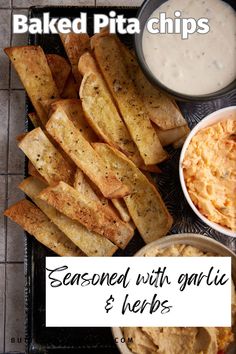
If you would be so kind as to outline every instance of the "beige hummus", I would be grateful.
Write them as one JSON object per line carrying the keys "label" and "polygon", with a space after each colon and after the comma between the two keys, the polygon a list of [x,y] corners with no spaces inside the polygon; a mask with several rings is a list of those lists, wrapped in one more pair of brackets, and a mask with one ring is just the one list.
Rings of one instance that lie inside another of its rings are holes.
{"label": "beige hummus", "polygon": [[193,137],[186,151],[185,157],[182,166],[186,185],[190,198],[201,213],[211,221],[236,231],[236,114],[232,118],[225,120],[201,130]]}
{"label": "beige hummus", "polygon": [[[136,354],[219,354],[225,354],[230,343],[235,339],[231,328],[180,328],[140,327],[128,327],[122,329],[130,350]],[[194,247],[185,245],[175,245],[165,249],[154,248],[143,256],[215,256],[214,254],[206,253]],[[233,323],[236,323],[236,294],[234,285],[232,285],[232,311]],[[128,341],[128,338],[133,338],[132,342]]]}

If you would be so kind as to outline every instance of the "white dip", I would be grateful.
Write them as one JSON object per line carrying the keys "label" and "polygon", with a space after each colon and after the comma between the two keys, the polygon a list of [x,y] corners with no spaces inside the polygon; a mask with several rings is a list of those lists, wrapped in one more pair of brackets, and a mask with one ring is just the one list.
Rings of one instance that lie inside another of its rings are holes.
{"label": "white dip", "polygon": [[152,72],[160,82],[169,88],[177,92],[190,95],[201,95],[214,92],[226,86],[236,78],[236,13],[233,8],[223,1],[219,0],[168,0],[152,13],[151,18],[159,18],[159,13],[166,12],[166,17],[175,19],[175,11],[181,11],[181,18],[193,18],[197,20],[200,18],[208,18],[210,30],[207,34],[194,33],[189,35],[187,39],[181,39],[181,34],[171,34],[167,33],[157,34],[152,34],[148,32],[146,26],[143,33],[143,51],[147,64]]}

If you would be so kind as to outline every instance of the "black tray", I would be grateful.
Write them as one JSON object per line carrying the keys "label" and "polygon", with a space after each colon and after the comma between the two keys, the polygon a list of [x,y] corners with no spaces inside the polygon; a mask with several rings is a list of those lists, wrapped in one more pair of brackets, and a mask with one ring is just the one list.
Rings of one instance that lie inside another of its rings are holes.
{"label": "black tray", "polygon": [[[118,353],[110,328],[45,328],[45,256],[56,256],[32,237],[25,237],[25,262],[26,272],[25,295],[26,321],[26,353],[53,353],[58,354],[62,353],[101,354],[114,354]],[[236,250],[236,239],[225,236],[213,230],[199,220],[188,206],[181,189],[178,173],[178,165],[180,150],[167,149],[171,157],[169,161],[162,164],[163,174],[154,177],[163,198],[174,219],[174,224],[169,234],[188,232],[200,233],[220,241],[225,244],[234,251]],[[111,9],[130,18],[136,15],[137,9],[121,7],[117,8],[113,7],[106,8],[102,7],[97,8],[77,7],[32,7],[28,16],[42,18],[43,12],[50,12],[51,17],[79,17],[80,11],[87,12],[88,16],[89,35],[93,35],[92,16],[96,13],[108,13]],[[236,91],[223,99],[205,103],[179,103],[180,108],[192,129],[203,117],[215,110],[232,105],[236,105]],[[36,45],[41,45],[46,53],[55,53],[66,56],[58,35],[37,35],[29,35],[29,44]],[[124,252],[119,251],[115,256],[126,255],[132,255],[145,244],[137,233]],[[133,39],[130,35],[121,36],[121,40],[131,48],[133,44]],[[31,110],[30,104],[27,100],[26,114]],[[26,121],[26,126],[30,131],[31,127]]]}

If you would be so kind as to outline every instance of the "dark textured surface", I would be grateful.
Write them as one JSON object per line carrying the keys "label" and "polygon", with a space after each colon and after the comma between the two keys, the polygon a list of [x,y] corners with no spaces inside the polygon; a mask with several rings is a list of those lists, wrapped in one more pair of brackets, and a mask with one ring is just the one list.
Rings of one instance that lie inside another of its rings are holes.
{"label": "dark textured surface", "polygon": [[[54,255],[43,246],[30,237],[26,237],[26,291],[25,295],[26,301],[26,324],[27,350],[31,353],[54,353],[56,354],[65,353],[117,354],[118,352],[111,334],[110,328],[45,328],[45,256]],[[200,233],[220,241],[236,252],[236,239],[224,236],[216,232],[207,226],[198,219],[187,204],[181,189],[178,173],[178,166],[180,150],[169,149],[171,158],[160,166],[164,173],[154,177],[158,185],[160,192],[174,219],[174,224],[169,234],[188,232],[193,232]],[[204,117],[208,114],[218,109],[232,105],[236,105],[236,92],[220,100],[201,104],[180,103],[180,107],[191,129]],[[58,35],[36,35],[30,37],[29,44],[40,44],[47,53],[56,53],[65,55]],[[77,8],[37,8],[31,10],[30,16],[35,17],[41,17],[43,12],[50,12],[52,17],[78,17],[81,9]],[[136,251],[142,247],[144,243],[137,233],[128,246],[125,252],[120,252],[116,255],[133,255]],[[92,24],[91,18],[94,13],[105,13],[109,10],[104,8],[94,9],[88,8],[88,23]],[[127,17],[136,15],[136,9],[120,9],[116,12],[124,13]],[[132,46],[132,38],[129,36],[120,37],[127,45]],[[90,34],[93,32],[93,28],[89,28]]]}

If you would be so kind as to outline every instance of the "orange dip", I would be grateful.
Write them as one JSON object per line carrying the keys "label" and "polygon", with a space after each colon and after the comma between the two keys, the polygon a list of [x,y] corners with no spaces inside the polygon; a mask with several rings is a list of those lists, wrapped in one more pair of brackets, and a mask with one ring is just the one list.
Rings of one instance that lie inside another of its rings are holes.
{"label": "orange dip", "polygon": [[211,221],[228,228],[232,230],[236,230],[236,117],[232,117],[201,130],[193,137],[187,149],[183,163],[183,169],[186,186],[190,197],[199,211]]}

